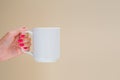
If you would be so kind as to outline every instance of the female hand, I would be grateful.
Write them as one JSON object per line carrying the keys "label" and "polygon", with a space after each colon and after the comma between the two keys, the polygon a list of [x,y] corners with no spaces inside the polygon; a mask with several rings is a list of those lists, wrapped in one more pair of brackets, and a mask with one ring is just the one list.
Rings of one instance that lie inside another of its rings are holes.
{"label": "female hand", "polygon": [[22,47],[23,49],[29,51],[31,45],[31,41],[28,35],[29,34],[24,34],[27,29],[25,28],[27,27],[23,27],[17,30],[14,30],[7,33],[4,37],[0,39],[0,61],[4,61],[18,56],[23,54],[21,50]]}

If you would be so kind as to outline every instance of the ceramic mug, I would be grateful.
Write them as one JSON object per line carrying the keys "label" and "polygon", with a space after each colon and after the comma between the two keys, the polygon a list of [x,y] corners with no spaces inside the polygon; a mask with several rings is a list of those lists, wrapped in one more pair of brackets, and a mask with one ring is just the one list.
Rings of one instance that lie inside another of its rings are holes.
{"label": "ceramic mug", "polygon": [[29,54],[33,56],[36,61],[41,62],[56,62],[60,57],[60,28],[58,27],[42,27],[38,28],[33,28],[32,31],[27,31],[25,32],[31,35],[32,43],[32,50],[28,52],[26,50],[25,52],[23,48],[22,50],[23,52]]}

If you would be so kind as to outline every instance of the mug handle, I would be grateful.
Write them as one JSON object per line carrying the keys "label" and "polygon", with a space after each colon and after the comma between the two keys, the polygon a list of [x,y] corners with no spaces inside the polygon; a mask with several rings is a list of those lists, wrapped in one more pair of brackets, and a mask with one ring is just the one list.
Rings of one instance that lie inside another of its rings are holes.
{"label": "mug handle", "polygon": [[[22,52],[30,55],[33,56],[31,49],[31,48],[30,46],[30,51],[26,51],[22,48],[21,47]],[[31,32],[33,31],[25,31],[25,35],[26,34],[28,33],[32,39],[32,37],[33,33]]]}

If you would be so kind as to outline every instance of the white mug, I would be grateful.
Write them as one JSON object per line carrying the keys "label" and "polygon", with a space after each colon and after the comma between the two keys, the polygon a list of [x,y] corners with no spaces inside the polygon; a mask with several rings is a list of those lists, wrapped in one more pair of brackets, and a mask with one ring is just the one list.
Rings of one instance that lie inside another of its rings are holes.
{"label": "white mug", "polygon": [[22,49],[23,52],[31,55],[35,58],[36,61],[41,62],[56,62],[60,57],[60,28],[58,27],[46,27],[48,28],[43,27],[41,28],[33,28],[32,31],[26,31],[27,34],[28,32],[31,36],[32,40],[32,51],[34,52],[29,51],[31,52],[27,52]]}

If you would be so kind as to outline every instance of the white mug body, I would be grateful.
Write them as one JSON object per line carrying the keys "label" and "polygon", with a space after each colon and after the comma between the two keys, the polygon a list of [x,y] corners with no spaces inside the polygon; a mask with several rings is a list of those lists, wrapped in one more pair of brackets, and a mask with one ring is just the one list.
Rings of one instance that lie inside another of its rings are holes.
{"label": "white mug body", "polygon": [[32,37],[33,51],[33,57],[34,57],[36,61],[41,62],[53,62],[57,61],[60,57],[60,28],[58,27],[50,27],[44,28],[44,27],[42,28],[33,28],[32,31],[33,33]]}

